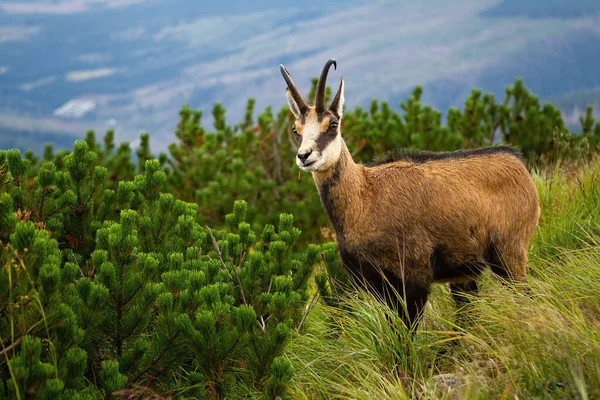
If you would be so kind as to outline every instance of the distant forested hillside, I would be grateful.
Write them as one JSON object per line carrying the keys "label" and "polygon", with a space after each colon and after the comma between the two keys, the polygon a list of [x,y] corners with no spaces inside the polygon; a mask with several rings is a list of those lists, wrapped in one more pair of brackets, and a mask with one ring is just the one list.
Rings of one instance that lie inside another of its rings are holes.
{"label": "distant forested hillside", "polygon": [[600,87],[595,87],[597,88],[567,93],[562,95],[551,98],[550,101],[556,106],[564,110],[571,110],[576,107],[580,107],[583,105],[592,105],[596,109],[600,109]]}
{"label": "distant forested hillside", "polygon": [[[446,77],[423,84],[424,91],[423,100],[443,110],[453,106],[461,106],[462,102],[473,86],[479,87],[486,92],[492,92],[498,97],[503,97],[505,88],[516,77],[522,77],[528,88],[543,101],[551,101],[564,111],[572,111],[575,106],[584,109],[587,104],[600,104],[600,91],[591,89],[600,87],[600,33],[576,30],[564,38],[543,40],[537,44],[514,52],[498,62],[470,75],[457,74],[453,77]],[[410,94],[410,89],[391,98],[391,103],[397,103]],[[562,94],[570,96],[568,101],[562,101]],[[573,95],[580,92],[585,93],[583,96]]]}
{"label": "distant forested hillside", "polygon": [[503,0],[498,4],[484,11],[481,15],[485,17],[509,17],[522,16],[532,18],[575,18],[600,12],[600,1],[596,0],[577,0],[573,1],[559,0]]}
{"label": "distant forested hillside", "polygon": [[[346,80],[347,107],[368,106],[373,98],[387,101],[396,110],[418,84],[424,87],[422,100],[445,113],[450,106],[461,106],[474,86],[500,97],[517,76],[543,101],[600,87],[600,0],[452,0],[387,0],[365,3],[355,1],[327,0],[304,5],[291,0],[212,2],[180,0],[21,0],[0,0],[0,147],[34,148],[38,153],[46,142],[69,147],[74,137],[83,137],[88,127],[100,131],[114,126],[118,140],[137,142],[140,131],[151,131],[156,145],[163,152],[175,125],[174,117],[182,104],[209,111],[216,100],[228,107],[227,119],[241,120],[248,97],[255,97],[257,109],[284,104],[284,84],[277,67],[283,62],[297,83],[306,90],[312,78],[318,75],[325,60],[335,57],[339,68],[331,75],[332,83],[342,74]],[[81,111],[70,114],[60,111],[71,106]],[[585,109],[584,103],[562,110]],[[209,127],[212,123],[210,115],[205,121]]]}
{"label": "distant forested hillside", "polygon": [[[15,148],[27,150],[31,150],[39,154],[42,152],[44,144],[48,143],[53,145],[54,148],[59,149],[67,149],[71,147],[74,140],[78,138],[71,135],[67,135],[55,132],[26,130],[2,128],[0,130],[0,149],[8,149]],[[84,137],[85,133],[83,131],[79,137]]]}

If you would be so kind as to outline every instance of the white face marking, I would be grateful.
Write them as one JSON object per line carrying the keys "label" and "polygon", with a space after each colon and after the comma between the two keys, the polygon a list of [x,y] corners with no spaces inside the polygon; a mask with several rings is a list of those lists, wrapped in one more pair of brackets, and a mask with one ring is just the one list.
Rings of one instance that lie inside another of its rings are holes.
{"label": "white face marking", "polygon": [[316,146],[316,142],[320,134],[320,125],[316,118],[307,118],[303,126],[302,133],[302,140],[301,145],[298,150],[298,154],[305,154],[312,151],[313,152],[306,161],[307,162],[314,161],[316,154],[315,155]]}
{"label": "white face marking", "polygon": [[341,152],[341,136],[338,134],[334,140],[330,142],[320,155],[320,158],[317,159],[314,164],[307,167],[302,167],[300,168],[306,171],[323,171],[328,169],[334,166],[338,162]]}
{"label": "white face marking", "polygon": [[[296,163],[298,167],[305,171],[323,171],[328,169],[335,165],[338,161],[340,156],[342,147],[341,128],[338,128],[338,133],[333,140],[329,141],[326,147],[320,150],[318,148],[318,143],[322,127],[314,111],[314,107],[310,107],[306,115],[304,124],[302,128],[302,141],[296,157]],[[344,81],[342,77],[340,81],[339,93],[340,97],[336,108],[340,119],[337,123],[341,123],[341,119],[344,103]],[[300,111],[288,88],[286,91],[286,97],[291,111],[296,118],[301,118]],[[303,155],[309,153],[311,154],[303,161],[299,159],[298,155]]]}
{"label": "white face marking", "polygon": [[311,118],[306,118],[302,131],[302,141],[297,153],[299,155],[311,153],[303,162],[297,155],[296,163],[299,168],[305,171],[321,171],[326,170],[336,164],[341,154],[341,132],[339,132],[333,140],[329,142],[325,148],[321,150],[318,147],[318,140],[321,135],[321,126],[316,117]]}

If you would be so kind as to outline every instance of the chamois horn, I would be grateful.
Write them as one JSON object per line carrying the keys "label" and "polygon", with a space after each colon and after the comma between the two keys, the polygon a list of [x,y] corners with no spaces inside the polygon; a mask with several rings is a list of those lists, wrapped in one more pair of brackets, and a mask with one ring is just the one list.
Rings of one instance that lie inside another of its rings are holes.
{"label": "chamois horn", "polygon": [[315,105],[317,113],[321,113],[321,112],[325,111],[325,94],[326,82],[329,69],[333,65],[336,70],[337,66],[336,60],[332,58],[326,62],[319,79],[318,84],[316,91],[316,98]]}
{"label": "chamois horn", "polygon": [[284,79],[290,91],[293,98],[302,114],[305,113],[308,108],[308,106],[296,86],[292,80],[290,75],[286,68],[281,64],[280,64],[279,68]]}

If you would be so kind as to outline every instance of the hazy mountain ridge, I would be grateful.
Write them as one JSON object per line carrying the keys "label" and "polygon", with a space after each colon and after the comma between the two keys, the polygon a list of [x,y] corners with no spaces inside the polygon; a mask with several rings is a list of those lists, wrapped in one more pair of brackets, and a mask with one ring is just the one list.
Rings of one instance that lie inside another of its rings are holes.
{"label": "hazy mountain ridge", "polygon": [[[41,13],[0,13],[0,35],[4,26],[37,32],[23,39],[0,42],[0,132],[17,131],[39,132],[41,145],[44,133],[84,135],[83,126],[104,130],[109,120],[117,120],[118,139],[134,140],[142,129],[152,132],[156,147],[164,148],[170,137],[180,104],[189,103],[193,107],[209,108],[213,101],[220,101],[227,107],[229,119],[240,118],[248,96],[256,97],[258,110],[269,104],[277,107],[284,103],[283,84],[276,66],[284,62],[297,83],[308,89],[310,77],[318,75],[324,61],[332,56],[338,59],[340,69],[330,75],[332,84],[342,75],[347,79],[347,106],[365,105],[374,97],[390,101],[394,106],[418,84],[425,86],[424,99],[445,111],[451,104],[460,106],[474,85],[503,96],[504,88],[518,76],[525,77],[525,84],[543,99],[600,86],[600,75],[595,67],[600,62],[600,17],[594,12],[582,12],[589,4],[589,0],[576,0],[566,12],[563,4],[551,1],[545,8],[550,14],[563,13],[562,18],[546,17],[500,16],[500,10],[511,2],[461,0],[449,5],[441,0],[421,2],[378,2],[340,7],[341,1],[327,1],[322,8],[299,9],[296,2],[285,1],[272,4],[268,1],[199,4],[182,0],[165,1],[161,0],[132,1],[128,6],[113,0],[87,2],[83,0],[61,0],[55,4],[94,4],[94,12],[79,11],[63,14]],[[95,108],[79,120],[61,119],[51,114],[72,98],[94,102]],[[23,124],[26,119],[56,121],[47,131],[40,131],[40,123]],[[29,4],[52,3],[28,0]],[[527,15],[532,7],[520,10]],[[15,114],[19,115],[19,124],[15,124]]]}
{"label": "hazy mountain ridge", "polygon": [[588,0],[568,1],[560,0],[503,0],[497,4],[484,11],[481,15],[485,17],[509,17],[519,16],[533,18],[573,18],[591,15],[600,12],[600,3],[596,0]]}
{"label": "hazy mountain ridge", "polygon": [[[473,87],[479,87],[496,94],[499,99],[503,99],[505,87],[512,84],[516,77],[523,78],[526,86],[543,100],[555,102],[557,106],[566,111],[570,111],[576,106],[583,108],[588,104],[600,103],[598,92],[588,89],[600,86],[600,74],[597,67],[600,63],[600,32],[575,29],[563,37],[540,41],[536,45],[514,52],[505,60],[480,70],[423,84],[424,90],[423,100],[432,103],[437,107],[444,110],[451,106],[461,106]],[[563,94],[568,95],[582,91],[588,94],[584,97],[572,96],[569,103],[558,101]],[[405,98],[410,92],[400,94],[397,99]]]}

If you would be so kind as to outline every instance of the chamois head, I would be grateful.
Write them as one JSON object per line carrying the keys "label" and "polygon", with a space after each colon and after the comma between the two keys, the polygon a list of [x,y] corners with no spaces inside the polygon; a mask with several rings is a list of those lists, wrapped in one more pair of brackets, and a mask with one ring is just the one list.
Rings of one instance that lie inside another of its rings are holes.
{"label": "chamois head", "polygon": [[280,70],[287,84],[286,95],[289,106],[296,119],[292,128],[299,147],[297,152],[296,163],[303,171],[324,171],[336,164],[340,156],[342,145],[340,134],[344,99],[344,81],[341,77],[340,86],[328,109],[325,105],[325,93],[327,74],[331,66],[337,67],[336,61],[330,58],[324,66],[317,85],[315,105],[313,106],[307,104],[292,80],[286,68],[280,64]]}

